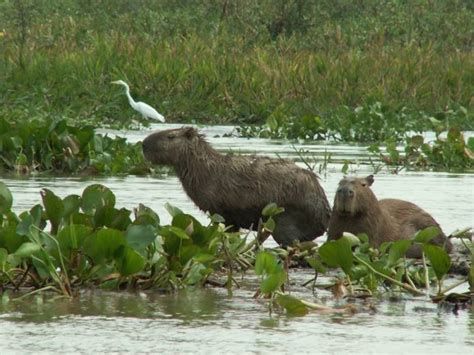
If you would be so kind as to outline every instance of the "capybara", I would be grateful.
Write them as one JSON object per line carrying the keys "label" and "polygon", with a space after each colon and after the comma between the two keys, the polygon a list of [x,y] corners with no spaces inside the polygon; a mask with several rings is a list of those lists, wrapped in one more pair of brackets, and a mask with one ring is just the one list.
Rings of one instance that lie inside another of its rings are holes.
{"label": "capybara", "polygon": [[[328,229],[328,241],[340,238],[343,232],[349,232],[355,234],[364,233],[368,235],[370,244],[375,247],[379,247],[384,242],[410,238],[418,231],[430,226],[435,226],[441,229],[432,216],[416,205],[407,201],[396,199],[386,199],[378,200],[370,187],[374,181],[373,174],[363,178],[346,177],[340,181],[335,196],[333,209]],[[442,231],[431,242],[444,247],[449,253],[452,248],[451,243]],[[407,252],[407,257],[421,258],[421,248],[415,244]]]}
{"label": "capybara", "polygon": [[330,216],[330,207],[324,192],[313,172],[299,167],[293,162],[287,160],[253,156],[242,156],[230,154],[224,155],[215,150],[196,129],[189,127],[160,131],[150,134],[143,142],[143,150],[145,158],[155,164],[169,165],[174,167],[186,193],[201,210],[219,214],[224,217],[226,224],[239,228],[256,229],[263,209],[268,203],[275,203],[286,210],[275,217],[276,226],[273,235],[276,242],[284,246],[292,245],[295,240],[308,241],[320,236],[326,231]]}

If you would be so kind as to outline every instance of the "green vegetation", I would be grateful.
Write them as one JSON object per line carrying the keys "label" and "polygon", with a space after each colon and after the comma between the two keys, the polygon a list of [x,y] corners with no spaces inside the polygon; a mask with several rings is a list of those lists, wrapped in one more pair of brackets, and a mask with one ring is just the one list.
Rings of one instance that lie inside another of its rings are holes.
{"label": "green vegetation", "polygon": [[[159,1],[105,0],[99,2],[87,0],[7,0],[0,3],[0,68],[0,115],[9,120],[25,121],[42,114],[101,124],[125,125],[134,113],[128,106],[121,90],[110,85],[111,80],[120,78],[130,82],[133,96],[154,106],[171,121],[196,121],[202,123],[262,124],[282,120],[288,125],[306,125],[298,123],[318,116],[329,131],[341,125],[341,139],[384,139],[394,129],[402,131],[414,127],[424,129],[423,117],[461,106],[472,113],[474,78],[472,24],[474,20],[472,2],[467,0],[406,2],[393,0],[356,2],[347,0],[334,1],[270,0],[261,1],[195,0],[188,1],[164,0]],[[345,132],[360,117],[357,106],[370,111],[375,102],[380,102],[390,121],[407,111],[409,120],[377,136],[365,136],[357,127],[354,133]],[[473,123],[454,116],[454,123],[461,129],[472,128]]]}
{"label": "green vegetation", "polygon": [[[159,216],[151,209],[141,204],[132,211],[115,207],[115,196],[111,190],[100,184],[89,185],[80,195],[71,195],[61,198],[48,189],[41,190],[42,204],[35,205],[30,210],[17,214],[12,211],[13,196],[6,185],[0,181],[0,285],[2,290],[8,289],[28,291],[24,296],[48,290],[72,297],[79,288],[138,289],[157,289],[167,291],[208,284],[231,288],[234,284],[239,285],[235,277],[236,272],[243,274],[253,267],[261,279],[259,291],[260,295],[270,295],[270,305],[275,300],[290,312],[303,313],[305,309],[320,306],[296,299],[283,292],[288,277],[287,268],[292,258],[303,258],[315,269],[316,275],[326,273],[329,268],[340,268],[345,276],[336,278],[336,285],[346,284],[351,295],[371,295],[387,290],[408,292],[415,295],[424,294],[420,287],[429,292],[432,280],[438,285],[437,300],[445,296],[449,289],[442,289],[443,281],[451,265],[451,257],[441,248],[427,243],[438,231],[432,227],[419,232],[412,239],[383,244],[379,251],[370,247],[367,236],[346,236],[336,241],[330,241],[318,246],[312,243],[307,243],[285,250],[278,248],[264,250],[260,244],[261,236],[270,234],[275,226],[273,216],[283,211],[274,204],[268,206],[261,212],[265,220],[255,240],[247,243],[247,237],[239,233],[230,232],[219,215],[212,215],[208,225],[203,225],[193,217],[170,205],[166,206],[173,219],[170,225],[161,224]],[[425,257],[422,265],[404,258],[406,250],[413,244],[421,245]],[[472,290],[474,272],[471,265],[471,274],[458,283],[469,282]],[[464,242],[472,260],[472,243],[467,238]],[[464,233],[459,233],[458,238],[464,238]]]}
{"label": "green vegetation", "polygon": [[145,174],[153,171],[151,165],[144,160],[140,143],[134,144],[127,143],[126,139],[118,137],[113,138],[95,133],[94,127],[89,125],[77,126],[72,126],[63,119],[51,119],[47,118],[31,120],[27,123],[11,123],[0,117],[0,172],[14,172],[21,175],[26,175],[38,173],[75,174],[93,175],[98,174]]}
{"label": "green vegetation", "polygon": [[470,137],[467,141],[461,131],[455,128],[451,128],[448,132],[446,138],[440,136],[441,131],[437,132],[435,140],[427,143],[422,135],[416,135],[406,138],[404,151],[402,154],[397,148],[397,142],[393,139],[387,140],[385,144],[385,153],[382,152],[378,144],[374,144],[369,147],[369,151],[379,157],[386,165],[391,166],[419,169],[453,170],[472,170],[474,167],[474,137]]}

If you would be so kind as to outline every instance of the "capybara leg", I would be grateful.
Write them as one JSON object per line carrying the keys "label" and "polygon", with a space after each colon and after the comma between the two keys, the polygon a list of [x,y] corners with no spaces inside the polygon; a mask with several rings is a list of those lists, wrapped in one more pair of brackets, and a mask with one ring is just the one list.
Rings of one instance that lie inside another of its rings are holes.
{"label": "capybara leg", "polygon": [[311,230],[311,228],[305,228],[308,222],[304,223],[300,221],[298,217],[289,213],[285,212],[281,214],[276,216],[275,215],[276,226],[273,233],[273,236],[276,242],[283,246],[291,246],[297,240],[301,241],[300,242],[313,240],[315,237],[314,231]]}

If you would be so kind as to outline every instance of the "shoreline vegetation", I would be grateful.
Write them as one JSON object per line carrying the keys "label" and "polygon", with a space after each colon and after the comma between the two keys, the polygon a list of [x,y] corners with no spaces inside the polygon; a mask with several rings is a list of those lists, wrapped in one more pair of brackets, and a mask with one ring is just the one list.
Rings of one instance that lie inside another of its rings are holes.
{"label": "shoreline vegetation", "polygon": [[[142,204],[131,210],[115,207],[116,197],[105,185],[93,184],[85,188],[80,195],[71,195],[61,198],[48,188],[40,191],[42,203],[18,214],[12,211],[13,196],[6,185],[0,181],[0,297],[3,303],[22,299],[42,292],[53,292],[65,297],[73,297],[83,288],[136,291],[155,290],[162,292],[174,292],[186,288],[210,286],[214,287],[239,288],[246,274],[253,273],[260,277],[256,296],[268,300],[270,311],[277,304],[289,314],[304,315],[311,310],[337,312],[355,312],[358,306],[349,304],[337,309],[299,299],[285,292],[285,288],[290,282],[289,265],[294,264],[314,269],[314,277],[304,284],[315,294],[319,288],[326,289],[331,286],[334,297],[364,298],[389,294],[431,296],[432,301],[438,303],[465,305],[470,303],[469,292],[460,294],[449,292],[456,287],[467,283],[471,293],[474,286],[473,252],[470,227],[449,236],[458,239],[465,260],[461,266],[454,263],[460,255],[450,255],[441,247],[428,243],[440,230],[436,227],[430,227],[418,232],[410,239],[384,243],[377,249],[371,248],[367,235],[354,235],[347,233],[340,239],[319,244],[312,242],[299,243],[288,248],[266,248],[261,244],[275,228],[275,216],[283,211],[274,204],[269,204],[262,211],[262,221],[254,238],[239,232],[231,232],[220,215],[211,215],[207,226],[169,203],[165,207],[172,217],[171,224],[165,225],[160,222],[160,216],[151,209]],[[407,259],[404,254],[414,243],[422,249],[422,260]],[[317,283],[318,275],[331,277],[332,285]],[[444,285],[449,272],[463,276],[449,279],[449,286]]]}
{"label": "shoreline vegetation", "polygon": [[[88,0],[73,1],[20,0],[1,3],[0,54],[0,115],[23,122],[37,116],[54,116],[99,124],[124,125],[132,114],[122,92],[109,84],[111,80],[123,79],[128,82],[135,97],[152,105],[171,122],[195,122],[203,124],[270,125],[297,122],[317,117],[326,128],[350,125],[356,108],[369,109],[378,102],[385,114],[408,119],[413,126],[425,129],[431,128],[428,117],[446,118],[448,128],[455,126],[461,130],[474,129],[473,108],[474,69],[473,60],[474,34],[472,29],[474,10],[471,1],[422,1],[415,4],[396,1],[259,1],[244,0],[236,2],[226,0],[158,1],[105,0],[98,3]],[[367,137],[351,137],[358,141]]]}

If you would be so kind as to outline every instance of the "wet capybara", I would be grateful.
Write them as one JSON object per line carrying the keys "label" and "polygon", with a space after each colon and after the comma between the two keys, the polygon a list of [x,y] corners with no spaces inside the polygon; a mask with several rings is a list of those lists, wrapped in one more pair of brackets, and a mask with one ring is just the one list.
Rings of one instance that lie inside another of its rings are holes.
{"label": "wet capybara", "polygon": [[[374,181],[374,177],[371,175],[364,178],[345,177],[341,180],[337,189],[332,213],[328,228],[328,241],[340,238],[343,232],[349,232],[354,234],[365,233],[369,236],[370,245],[378,247],[384,242],[410,238],[418,231],[430,226],[435,226],[441,229],[432,216],[413,203],[397,199],[386,199],[378,200],[370,187]],[[452,248],[451,243],[442,231],[431,242],[444,247],[449,253]],[[421,258],[421,247],[414,245],[407,252],[407,257]]]}
{"label": "wet capybara", "polygon": [[253,156],[224,155],[215,150],[196,129],[189,127],[178,128],[151,133],[143,142],[143,150],[145,158],[155,164],[169,165],[174,167],[186,193],[201,210],[219,214],[225,218],[226,224],[239,228],[256,229],[264,206],[273,202],[286,210],[275,217],[276,226],[272,236],[282,246],[292,245],[295,240],[308,241],[320,236],[326,231],[330,216],[330,207],[324,192],[313,172],[299,167],[293,162],[287,160]]}

